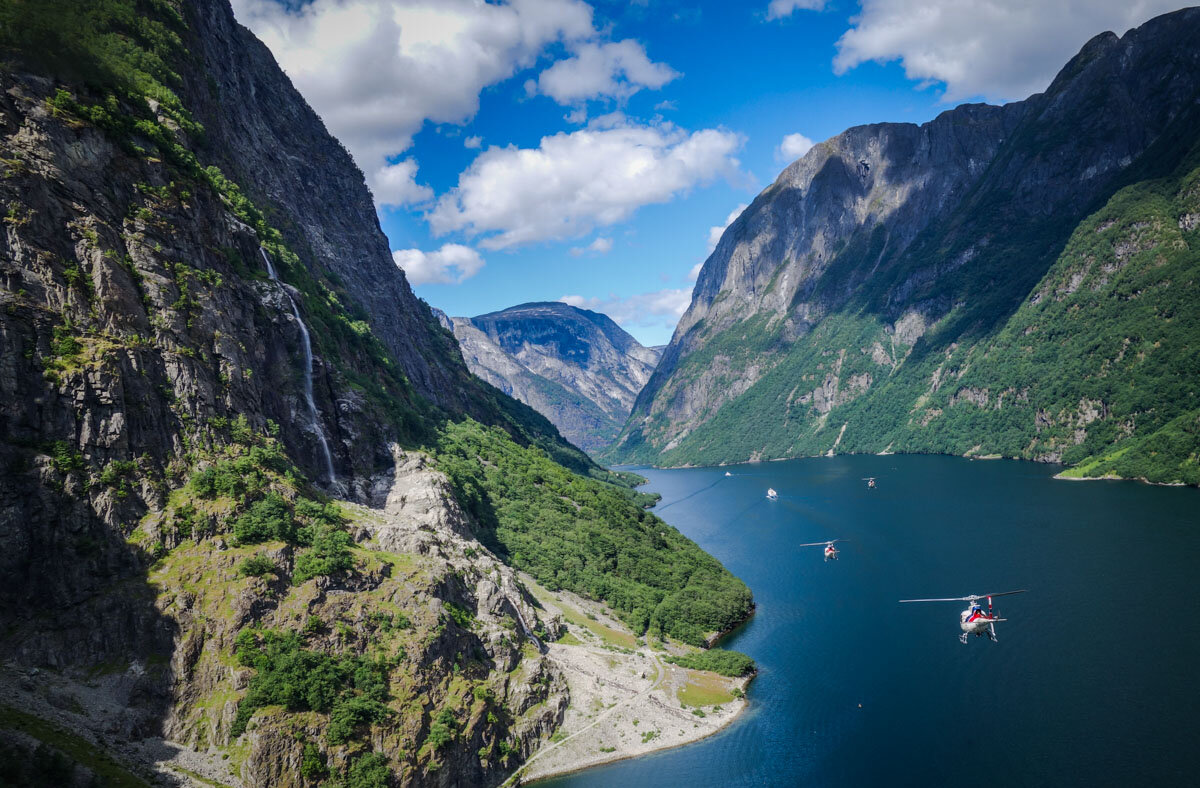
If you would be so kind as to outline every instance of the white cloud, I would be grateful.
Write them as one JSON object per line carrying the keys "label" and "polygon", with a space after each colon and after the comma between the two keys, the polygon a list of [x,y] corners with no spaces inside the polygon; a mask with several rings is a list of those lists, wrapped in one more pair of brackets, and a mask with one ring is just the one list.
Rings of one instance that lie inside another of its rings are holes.
{"label": "white cloud", "polygon": [[482,145],[482,136],[469,136],[464,141],[464,146],[469,149],[479,149]]}
{"label": "white cloud", "polygon": [[[747,204],[739,204],[726,218],[723,225],[710,227],[708,238],[708,252],[711,254],[719,242],[722,235],[729,225],[734,222],[748,206]],[[698,276],[701,263],[692,269],[695,275],[690,277],[694,279]]]}
{"label": "white cloud", "polygon": [[611,250],[613,246],[613,240],[603,237],[597,237],[593,242],[585,247],[574,247],[570,249],[570,254],[577,257],[587,253],[591,253],[599,255],[605,254]]}
{"label": "white cloud", "polygon": [[980,96],[993,100],[1019,99],[1045,89],[1059,69],[1093,36],[1108,29],[1120,34],[1157,14],[1181,7],[1179,0],[945,0],[862,0],[862,10],[839,40],[833,69],[839,74],[867,61],[885,62],[900,60],[909,79],[945,84],[944,101],[955,101]]}
{"label": "white cloud", "polygon": [[526,83],[527,92],[539,92],[564,105],[571,105],[598,98],[625,99],[644,88],[656,90],[681,75],[668,65],[651,61],[640,43],[630,39],[617,42],[587,43],[577,46],[572,57],[557,62],[542,72],[535,83],[531,80]]}
{"label": "white cloud", "polygon": [[740,164],[733,155],[743,142],[740,135],[724,130],[707,129],[689,133],[666,124],[654,126],[624,126],[602,129],[586,129],[544,137],[536,149],[490,147],[459,176],[458,185],[440,198],[427,217],[436,235],[459,231],[471,236],[486,236],[480,243],[485,248],[500,249],[538,241],[574,238],[624,220],[643,205],[668,201],[679,193],[722,175],[734,177]]}
{"label": "white cloud", "polygon": [[791,162],[801,157],[809,151],[814,145],[814,141],[799,133],[785,135],[776,151],[776,159],[780,161]]}
{"label": "white cloud", "polygon": [[407,159],[395,164],[385,165],[376,172],[373,189],[376,200],[381,204],[399,206],[422,202],[433,198],[433,192],[429,187],[415,183],[417,164],[413,159]]}
{"label": "white cloud", "polygon": [[[569,123],[577,125],[581,125],[587,122],[588,115],[586,106],[580,106],[570,111],[564,116],[564,120]],[[527,91],[528,87],[529,83],[527,83]],[[536,90],[536,86],[532,89]]]}
{"label": "white cloud", "polygon": [[[547,47],[560,42],[569,44],[595,38],[591,7],[581,0],[510,0],[505,3],[485,3],[472,0],[313,0],[307,3],[286,5],[274,0],[232,0],[238,20],[264,41],[302,94],[354,156],[382,205],[397,194],[386,173],[388,161],[408,148],[413,137],[426,122],[464,124],[478,111],[480,91],[510,77],[520,68],[532,66]],[[400,188],[397,193],[406,197],[412,190]]]}
{"label": "white cloud", "polygon": [[469,247],[458,244],[449,243],[442,246],[439,250],[427,253],[417,249],[393,250],[393,257],[395,264],[404,270],[410,284],[414,286],[426,284],[458,284],[475,275],[486,263],[477,251]]}
{"label": "white cloud", "polygon": [[689,271],[688,276],[688,280],[694,282],[697,280],[703,266],[704,260],[695,264]]}
{"label": "white cloud", "polygon": [[578,295],[564,295],[558,300],[576,307],[604,313],[625,328],[635,327],[663,326],[669,329],[673,328],[690,304],[692,291],[691,287],[680,289],[667,289],[625,297],[610,294],[608,298],[588,298]]}
{"label": "white cloud", "polygon": [[827,0],[771,0],[768,6],[767,19],[771,20],[789,17],[795,10],[823,10]]}

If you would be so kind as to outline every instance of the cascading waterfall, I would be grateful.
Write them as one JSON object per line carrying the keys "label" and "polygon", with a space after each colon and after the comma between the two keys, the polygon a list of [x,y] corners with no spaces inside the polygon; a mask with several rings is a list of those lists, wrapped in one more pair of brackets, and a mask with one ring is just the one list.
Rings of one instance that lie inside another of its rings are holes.
{"label": "cascading waterfall", "polygon": [[[534,643],[539,652],[544,653],[545,648],[539,639],[529,628],[525,620],[519,605],[515,603],[509,593],[509,588],[511,584],[511,580],[501,580],[501,589],[510,605],[512,606],[516,615],[518,623],[525,637]],[[515,592],[519,599],[520,597],[519,592]]]}
{"label": "cascading waterfall", "polygon": [[[297,303],[288,290],[284,288],[284,292],[288,299],[292,309],[292,313],[299,327],[303,342],[304,372],[304,395],[310,419],[310,428],[317,438],[325,465],[325,480],[332,482],[336,480],[330,451],[314,400],[313,391],[313,359],[310,334],[300,314]],[[260,253],[264,261],[269,276],[272,281],[279,282],[277,274],[266,250],[260,247]]]}
{"label": "cascading waterfall", "polygon": [[532,641],[540,653],[546,651],[539,639],[528,627],[522,614],[519,606],[514,603],[510,598],[509,603],[512,605],[517,616],[518,622],[526,638]]}

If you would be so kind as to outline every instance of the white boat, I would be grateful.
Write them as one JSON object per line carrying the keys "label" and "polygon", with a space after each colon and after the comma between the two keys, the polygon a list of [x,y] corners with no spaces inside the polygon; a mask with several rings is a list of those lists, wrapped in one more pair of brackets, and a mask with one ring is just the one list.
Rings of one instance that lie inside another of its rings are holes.
{"label": "white boat", "polygon": [[731,477],[733,473],[726,471],[724,475],[726,477]]}
{"label": "white boat", "polygon": [[776,500],[778,497],[778,493],[772,488],[768,488],[766,495],[767,498],[771,500]]}

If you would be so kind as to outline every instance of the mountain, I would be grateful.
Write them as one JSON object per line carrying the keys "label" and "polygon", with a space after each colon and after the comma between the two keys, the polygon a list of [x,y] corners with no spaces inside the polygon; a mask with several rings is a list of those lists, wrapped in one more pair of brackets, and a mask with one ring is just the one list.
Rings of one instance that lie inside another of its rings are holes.
{"label": "mountain", "polygon": [[588,452],[604,448],[615,439],[630,412],[637,395],[650,376],[660,354],[643,346],[605,315],[557,302],[541,302],[524,304],[473,318],[452,317],[452,329],[471,372],[546,416],[566,439]]}
{"label": "mountain", "polygon": [[0,547],[0,784],[58,784],[100,779],[135,785],[154,767],[173,785],[499,785],[561,725],[570,697],[564,668],[547,656],[541,640],[563,634],[563,624],[538,608],[525,583],[579,594],[638,636],[700,645],[750,614],[750,591],[711,557],[652,514],[632,475],[607,472],[565,441],[545,418],[469,373],[453,338],[416,297],[391,258],[361,173],[284,76],[265,47],[236,22],[227,0],[0,0],[0,188],[5,230],[0,246]]}
{"label": "mountain", "polygon": [[1154,19],[1124,36],[1098,34],[1065,66],[1045,92],[1006,106],[962,105],[922,125],[884,123],[852,128],[820,144],[790,166],[730,225],[701,270],[690,306],[608,459],[665,465],[710,464],[837,452],[937,452],[1014,457],[1074,464],[1073,474],[1113,474],[1169,482],[1200,482],[1197,464],[1200,299],[1197,295],[1200,138],[1200,9],[1188,9]]}

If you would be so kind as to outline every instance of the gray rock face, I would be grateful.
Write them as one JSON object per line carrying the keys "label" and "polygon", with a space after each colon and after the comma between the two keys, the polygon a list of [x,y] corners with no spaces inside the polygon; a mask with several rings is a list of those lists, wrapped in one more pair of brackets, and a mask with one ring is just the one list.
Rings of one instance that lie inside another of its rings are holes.
{"label": "gray rock face", "polygon": [[569,441],[589,452],[607,446],[616,436],[656,364],[658,353],[641,345],[605,315],[554,301],[526,304],[472,318],[452,318],[453,330],[469,368],[478,376],[545,415]]}
{"label": "gray rock face", "polygon": [[[1190,9],[1158,18],[1120,38],[1110,32],[1094,37],[1063,69],[1045,93],[1004,106],[962,105],[922,125],[884,123],[852,128],[820,144],[785,169],[728,228],[701,270],[691,303],[609,458],[648,461],[674,448],[798,348],[809,346],[808,332],[832,314],[867,313],[887,323],[911,345],[936,321],[955,311],[955,321],[943,341],[986,332],[1009,316],[1054,261],[1072,226],[1130,179],[1140,156],[1170,145],[1194,107],[1200,80],[1200,10]],[[703,363],[688,361],[722,335],[721,350],[705,354]]]}
{"label": "gray rock face", "polygon": [[343,146],[326,131],[323,123],[294,88],[265,45],[234,20],[226,0],[205,0],[193,4],[194,49],[203,66],[185,72],[185,103],[204,126],[214,164],[246,189],[252,200],[278,208],[284,237],[310,269],[332,272],[362,308],[366,319],[421,395],[457,411],[476,408],[454,343],[435,328],[428,306],[415,297],[392,258],[363,176]]}

